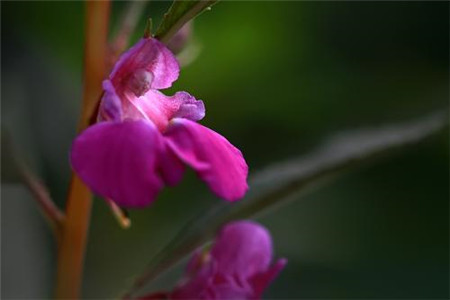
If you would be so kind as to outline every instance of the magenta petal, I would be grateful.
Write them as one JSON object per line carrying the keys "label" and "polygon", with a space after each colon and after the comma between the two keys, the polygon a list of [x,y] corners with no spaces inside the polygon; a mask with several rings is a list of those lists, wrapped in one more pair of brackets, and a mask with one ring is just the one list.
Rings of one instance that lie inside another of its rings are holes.
{"label": "magenta petal", "polygon": [[122,54],[115,66],[110,76],[114,86],[125,85],[133,73],[139,70],[145,70],[151,73],[152,79],[149,88],[156,89],[162,89],[170,87],[174,81],[178,78],[179,72],[179,65],[175,57],[165,45],[153,38],[143,38],[127,51]]}
{"label": "magenta petal", "polygon": [[[249,291],[244,289],[240,287],[236,287],[229,284],[223,284],[225,285],[221,285],[214,287],[215,300],[216,299],[237,300],[243,300],[250,299],[249,295]],[[204,298],[207,299],[209,298]]]}
{"label": "magenta petal", "polygon": [[212,280],[215,272],[214,265],[210,264],[206,264],[197,270],[196,274],[191,274],[191,277],[177,286],[172,293],[169,298],[172,299],[212,299],[206,295],[212,284]]}
{"label": "magenta petal", "polygon": [[239,221],[230,223],[223,228],[216,239],[211,251],[211,258],[218,263],[218,271],[223,274],[235,274],[242,278],[248,278],[258,273],[266,271],[272,258],[272,243],[270,233],[263,226],[251,221]]}
{"label": "magenta petal", "polygon": [[105,122],[99,123],[87,129],[75,139],[72,146],[70,159],[73,169],[92,190],[105,198],[109,198],[122,207],[144,207],[153,201],[163,186],[163,181],[156,172],[158,157],[162,146],[161,135],[151,123],[146,121],[120,122]]}
{"label": "magenta petal", "polygon": [[[165,292],[155,292],[157,293],[152,293],[135,299],[139,300],[160,300],[169,299],[169,294]],[[129,298],[124,298],[127,299]]]}
{"label": "magenta petal", "polygon": [[254,297],[258,299],[261,298],[262,295],[264,291],[269,285],[279,274],[287,264],[287,260],[283,258],[277,261],[274,265],[269,268],[266,272],[257,274],[250,279],[251,285],[252,283],[254,293]]}
{"label": "magenta petal", "polygon": [[269,266],[272,258],[272,242],[269,232],[261,225],[255,222],[243,220],[229,223],[222,228],[215,240],[209,252],[205,252],[205,249],[197,249],[193,254],[186,269],[186,276],[168,298],[173,299],[237,299],[241,300],[260,299],[263,292],[284,267],[286,263],[286,259],[280,259],[273,266]]}
{"label": "magenta petal", "polygon": [[247,181],[248,167],[240,151],[231,144],[224,137],[213,131],[201,125],[187,119],[176,118],[172,120],[172,123],[165,134],[168,144],[171,148],[183,161],[194,169],[201,179],[207,183],[212,191],[222,198],[231,201],[237,200],[243,197],[248,188]]}
{"label": "magenta petal", "polygon": [[166,185],[170,186],[174,186],[178,184],[182,179],[185,170],[185,166],[181,160],[169,149],[167,145],[163,144],[164,148],[160,155],[159,160],[159,164],[160,166],[158,170]]}

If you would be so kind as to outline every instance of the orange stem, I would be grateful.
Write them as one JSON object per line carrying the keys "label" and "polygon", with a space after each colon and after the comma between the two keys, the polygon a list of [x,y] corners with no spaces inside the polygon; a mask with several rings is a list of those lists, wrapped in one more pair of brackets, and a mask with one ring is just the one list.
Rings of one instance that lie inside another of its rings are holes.
{"label": "orange stem", "polygon": [[[90,191],[75,174],[72,174],[66,208],[66,217],[58,250],[56,292],[56,299],[79,299],[81,289],[84,258],[90,219],[92,195]],[[79,126],[80,131],[88,126],[91,118],[95,111],[102,92],[101,83],[105,76],[106,71],[107,39],[110,5],[110,1],[97,1],[93,0],[86,2],[85,42],[84,73],[84,85],[82,111]]]}

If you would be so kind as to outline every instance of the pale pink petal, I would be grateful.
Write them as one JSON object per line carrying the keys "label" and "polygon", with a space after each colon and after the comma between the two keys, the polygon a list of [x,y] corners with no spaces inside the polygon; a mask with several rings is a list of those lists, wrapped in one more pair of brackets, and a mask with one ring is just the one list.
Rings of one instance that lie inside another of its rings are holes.
{"label": "pale pink petal", "polygon": [[248,167],[240,151],[226,140],[223,136],[201,125],[187,119],[177,118],[172,120],[165,134],[166,140],[171,149],[187,164],[193,168],[202,180],[206,182],[212,191],[220,197],[230,201],[238,200],[243,197],[248,188],[247,181]]}
{"label": "pale pink petal", "polygon": [[172,97],[176,97],[181,104],[177,112],[172,116],[175,118],[184,118],[189,119],[193,121],[198,121],[204,118],[205,114],[205,107],[203,101],[196,99],[187,92],[178,92]]}
{"label": "pale pink petal", "polygon": [[272,258],[272,243],[270,233],[263,226],[251,221],[238,221],[227,224],[221,231],[212,247],[211,254],[212,259],[217,262],[220,274],[228,274],[238,276],[237,278],[248,278],[266,270],[268,267]]}
{"label": "pale pink petal", "polygon": [[147,88],[156,89],[162,89],[170,87],[174,81],[178,78],[179,72],[179,65],[175,57],[165,45],[153,38],[143,38],[127,51],[121,55],[112,72],[110,78],[116,88],[120,87],[120,91],[128,85],[131,76],[136,72],[142,72],[139,70],[146,70],[150,75],[151,79]]}
{"label": "pale pink petal", "polygon": [[170,40],[167,46],[174,54],[177,54],[181,52],[185,47],[191,38],[192,36],[192,21],[191,21],[187,23],[170,39]]}
{"label": "pale pink petal", "polygon": [[[146,118],[151,121],[162,131],[164,131],[173,117],[178,116],[195,120],[197,120],[203,117],[205,113],[204,105],[201,100],[197,100],[192,96],[185,92],[178,92],[172,96],[167,96],[156,90],[149,90],[146,94],[140,97],[136,97],[132,94],[127,94],[126,97],[133,108],[126,106],[125,118],[129,117],[133,119],[140,118]],[[140,115],[136,114],[136,110],[140,112]]]}
{"label": "pale pink petal", "polygon": [[152,121],[159,129],[160,131],[164,130],[167,126],[170,120],[175,113],[180,107],[180,102],[174,97],[169,97],[156,90],[149,90],[146,94],[140,97],[134,97],[130,94],[128,99],[131,103],[142,115],[145,118]]}
{"label": "pale pink petal", "polygon": [[74,140],[71,151],[71,163],[74,170],[81,178],[95,193],[112,200],[121,207],[143,207],[153,202],[164,183],[156,171],[159,155],[161,151],[162,137],[155,127],[147,121],[132,121],[128,122],[102,122],[88,128]]}

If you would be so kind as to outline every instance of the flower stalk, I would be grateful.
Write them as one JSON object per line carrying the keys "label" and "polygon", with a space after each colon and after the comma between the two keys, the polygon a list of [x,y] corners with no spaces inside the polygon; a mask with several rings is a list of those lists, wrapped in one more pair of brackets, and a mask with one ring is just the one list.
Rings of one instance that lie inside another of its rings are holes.
{"label": "flower stalk", "polygon": [[[66,220],[63,227],[61,240],[58,249],[56,292],[55,293],[56,298],[75,299],[79,298],[81,289],[83,266],[88,231],[90,219],[92,195],[90,191],[75,174],[72,174],[66,209]],[[81,117],[79,123],[79,132],[89,126],[91,118],[95,113],[102,90],[101,84],[106,72],[107,37],[110,7],[110,1],[86,1],[86,7],[84,73],[84,85]]]}
{"label": "flower stalk", "polygon": [[22,162],[16,160],[17,167],[22,180],[27,187],[31,192],[40,208],[43,214],[46,218],[54,233],[57,240],[60,240],[65,219],[65,215],[56,205],[51,198],[49,193],[47,189],[43,183],[28,169],[25,166]]}

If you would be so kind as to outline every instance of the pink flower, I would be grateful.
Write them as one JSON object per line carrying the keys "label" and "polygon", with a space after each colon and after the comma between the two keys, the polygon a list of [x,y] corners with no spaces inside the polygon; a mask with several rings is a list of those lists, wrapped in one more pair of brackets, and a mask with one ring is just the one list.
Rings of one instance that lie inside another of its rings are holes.
{"label": "pink flower", "polygon": [[272,255],[272,242],[270,234],[265,228],[257,223],[249,221],[238,221],[227,224],[218,235],[210,251],[205,252],[200,250],[196,251],[187,266],[186,278],[170,293],[159,293],[146,296],[140,299],[256,299],[260,299],[264,291],[277,276],[287,263],[287,259],[279,259],[275,264],[271,265]]}
{"label": "pink flower", "polygon": [[181,52],[185,47],[189,41],[192,37],[193,33],[193,28],[192,30],[193,24],[191,20],[190,22],[186,23],[170,40],[167,46],[173,53],[177,54]]}
{"label": "pink flower", "polygon": [[186,165],[191,166],[216,195],[230,201],[238,200],[243,197],[248,188],[246,180],[248,171],[247,165],[240,151],[232,145],[221,135],[197,123],[205,114],[204,103],[185,92],[178,92],[168,97],[157,90],[169,87],[178,78],[179,66],[174,56],[162,43],[152,38],[144,38],[122,55],[116,64],[108,79],[103,82],[104,93],[101,100],[97,123],[84,131],[75,140],[72,146],[70,158],[73,169],[94,192],[115,202],[121,207],[143,207],[152,203],[162,188],[166,185],[173,186],[180,182]]}

